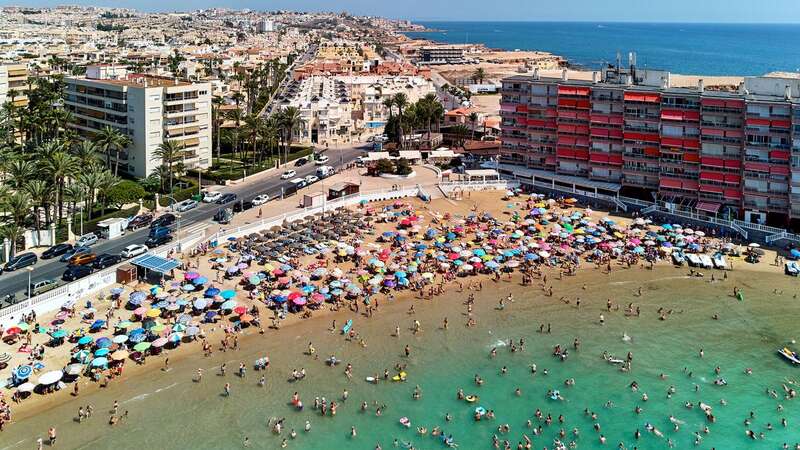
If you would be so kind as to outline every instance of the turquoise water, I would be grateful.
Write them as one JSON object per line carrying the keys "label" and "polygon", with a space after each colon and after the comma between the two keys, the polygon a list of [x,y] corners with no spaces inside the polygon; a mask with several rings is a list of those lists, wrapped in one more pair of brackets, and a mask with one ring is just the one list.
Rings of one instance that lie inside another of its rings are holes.
{"label": "turquoise water", "polygon": [[[782,390],[781,383],[798,377],[798,370],[777,357],[774,351],[796,336],[795,318],[800,310],[792,287],[797,281],[781,275],[734,271],[724,283],[684,277],[685,269],[661,268],[651,271],[632,268],[605,275],[594,270],[555,284],[555,297],[542,297],[538,288],[523,288],[510,282],[485,282],[476,304],[477,327],[466,329],[463,302],[467,294],[450,291],[445,298],[432,301],[415,300],[417,314],[407,315],[408,302],[390,305],[385,301],[375,319],[356,318],[356,328],[366,339],[367,349],[322,329],[330,324],[328,318],[246,338],[242,350],[204,358],[195,355],[175,360],[169,372],[154,370],[98,393],[79,397],[82,404],[93,403],[98,412],[87,424],[72,423],[78,403],[68,403],[12,425],[2,434],[4,448],[31,448],[34,438],[53,424],[59,429],[59,448],[115,449],[180,448],[217,449],[241,448],[246,435],[254,448],[279,448],[282,437],[273,436],[265,424],[270,417],[286,417],[287,429],[295,428],[300,435],[287,447],[308,449],[392,447],[394,438],[424,449],[445,447],[430,436],[417,436],[416,426],[441,426],[463,448],[491,448],[493,433],[517,446],[523,432],[533,438],[534,448],[552,448],[552,441],[562,427],[570,440],[572,428],[580,429],[579,448],[614,448],[622,441],[627,448],[665,448],[669,437],[678,449],[693,447],[694,431],[710,426],[700,448],[733,449],[748,446],[742,423],[752,409],[756,414],[751,429],[766,433],[765,449],[799,441],[797,400],[778,401],[765,394],[765,389]],[[244,380],[232,375],[241,360],[248,364],[265,353],[272,361],[266,388],[257,386],[258,373],[250,370]],[[332,369],[302,353],[311,340],[323,358],[332,353],[354,365],[354,379],[348,382],[341,365]],[[367,384],[363,378],[393,367],[396,362],[408,363],[408,382]],[[338,400],[345,388],[350,394],[335,417],[321,417],[310,410],[315,395]],[[524,426],[538,408],[553,415],[553,422],[540,437]],[[630,351],[634,356],[632,373],[623,373],[600,357],[604,350],[622,358]],[[632,302],[642,307],[641,318],[627,318],[620,311],[604,312],[607,297],[623,305]],[[111,429],[105,422],[114,399],[130,412],[128,421]],[[700,409],[685,409],[684,402],[704,402],[712,406],[718,422],[709,425]],[[476,404],[496,411],[496,420],[475,422],[471,415]],[[607,445],[602,446],[585,409],[596,412]],[[550,355],[557,343],[570,348],[570,357],[562,363]],[[525,337],[526,351],[511,353],[502,343]],[[455,399],[458,386],[480,398],[474,405]],[[286,382],[290,370],[306,368],[309,377],[298,383]],[[301,413],[286,405],[295,390],[307,406]],[[501,311],[495,309],[499,297],[512,291],[516,300]],[[736,302],[730,295],[734,285],[745,290],[746,302]],[[559,301],[560,296],[583,299],[580,310]],[[713,385],[717,364],[729,384],[723,387]],[[545,399],[547,389],[560,389],[564,402]],[[423,332],[416,337],[408,330],[414,317],[422,323]],[[658,307],[675,310],[667,321],[658,321]],[[644,430],[649,421],[665,434],[662,439]],[[200,384],[190,381],[199,366],[207,373]],[[375,417],[373,401],[389,406],[380,417]],[[217,376],[215,367],[227,361],[228,376]],[[539,334],[540,323],[552,323],[552,334]],[[400,417],[410,417],[413,427],[407,430],[398,423]],[[686,423],[673,432],[670,414]],[[498,434],[497,427],[506,422],[512,429],[507,435]],[[232,384],[232,396],[221,396],[225,381]],[[422,399],[411,400],[415,384],[422,388]],[[580,352],[571,351],[574,337],[582,339]],[[478,373],[486,383],[477,388],[471,380]],[[371,405],[367,413],[358,412],[362,399]],[[641,387],[637,394],[627,388],[634,379]],[[401,325],[401,337],[391,337],[395,324]],[[306,419],[312,422],[311,433],[301,431]],[[444,316],[449,317],[449,330],[439,328]],[[670,400],[666,396],[670,384],[678,390]],[[410,359],[401,355],[406,344],[411,345]],[[496,345],[499,354],[492,360],[488,351]],[[354,314],[335,315],[339,324]],[[576,379],[574,387],[563,386],[566,378]],[[643,435],[637,443],[632,434],[637,428]],[[535,377],[529,372],[532,362],[539,368]],[[356,426],[358,437],[350,438],[350,426]],[[790,421],[787,429],[780,425],[781,416]],[[632,411],[637,404],[645,410],[639,415]],[[604,313],[606,325],[599,325],[599,314]],[[558,424],[559,413],[565,415],[565,424]],[[643,297],[636,296],[637,287],[643,286]],[[753,368],[753,375],[744,375],[747,367]],[[622,341],[625,332],[633,341]]]}
{"label": "turquoise water", "polygon": [[773,71],[797,71],[800,66],[800,46],[795,45],[800,37],[800,24],[709,24],[597,22],[419,22],[427,27],[441,31],[430,33],[408,33],[409,36],[456,44],[483,43],[492,48],[548,51],[566,57],[570,62],[595,69],[615,61],[617,53],[621,52],[623,65],[627,64],[627,52],[637,52],[639,67],[669,70],[674,73],[716,75],[761,75]]}

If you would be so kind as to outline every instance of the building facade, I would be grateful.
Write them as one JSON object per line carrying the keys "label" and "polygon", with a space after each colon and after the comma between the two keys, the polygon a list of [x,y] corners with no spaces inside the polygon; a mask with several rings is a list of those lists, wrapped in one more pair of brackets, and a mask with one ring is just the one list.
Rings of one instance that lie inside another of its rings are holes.
{"label": "building facade", "polygon": [[[126,134],[134,143],[120,153],[119,170],[136,177],[146,177],[153,173],[163,162],[154,155],[164,141],[176,141],[181,145],[182,151],[179,159],[173,162],[180,162],[188,169],[210,167],[212,162],[211,84],[182,82],[174,79],[124,73],[116,69],[112,78],[66,78],[65,108],[71,112],[72,120],[70,124],[82,136],[90,138],[107,126],[117,129]],[[112,71],[87,70],[87,74],[102,76]]]}
{"label": "building facade", "polygon": [[418,54],[418,62],[422,64],[459,64],[465,62],[464,49],[457,47],[436,46],[432,47],[424,47],[419,49]]}
{"label": "building facade", "polygon": [[734,216],[752,222],[786,225],[800,217],[800,98],[800,79],[761,77],[747,78],[737,90],[705,90],[701,79],[696,88],[670,88],[670,73],[661,71],[638,71],[631,69],[608,69],[604,74],[595,73],[591,81],[569,79],[565,70],[561,78],[546,78],[537,76],[514,76],[503,80],[501,106],[503,147],[500,161],[538,173],[584,180],[587,187],[593,185],[667,205],[704,214]]}
{"label": "building facade", "polygon": [[27,106],[28,102],[27,92],[28,90],[28,77],[27,66],[24,64],[12,64],[8,65],[0,65],[0,106],[9,101],[13,102],[14,106],[21,107]]}

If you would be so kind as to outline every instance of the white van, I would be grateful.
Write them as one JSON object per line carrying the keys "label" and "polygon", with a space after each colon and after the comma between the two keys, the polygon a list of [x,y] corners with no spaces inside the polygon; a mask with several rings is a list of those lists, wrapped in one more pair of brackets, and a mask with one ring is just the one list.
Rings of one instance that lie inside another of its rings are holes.
{"label": "white van", "polygon": [[335,169],[331,166],[321,166],[316,169],[316,176],[320,178],[320,179],[325,178],[333,174]]}

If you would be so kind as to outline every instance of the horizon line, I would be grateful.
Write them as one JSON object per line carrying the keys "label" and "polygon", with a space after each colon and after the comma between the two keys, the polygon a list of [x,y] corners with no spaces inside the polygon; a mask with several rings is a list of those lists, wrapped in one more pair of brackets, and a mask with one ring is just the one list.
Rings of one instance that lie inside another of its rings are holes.
{"label": "horizon line", "polygon": [[465,19],[458,20],[454,19],[417,18],[415,19],[397,19],[400,20],[408,20],[412,22],[434,22],[467,23],[485,23],[489,22],[506,23],[618,23],[649,24],[678,24],[701,25],[800,25],[800,21],[790,22],[769,21],[759,22],[733,21],[659,21],[637,20],[560,20],[556,19],[522,20],[500,19],[487,20]]}

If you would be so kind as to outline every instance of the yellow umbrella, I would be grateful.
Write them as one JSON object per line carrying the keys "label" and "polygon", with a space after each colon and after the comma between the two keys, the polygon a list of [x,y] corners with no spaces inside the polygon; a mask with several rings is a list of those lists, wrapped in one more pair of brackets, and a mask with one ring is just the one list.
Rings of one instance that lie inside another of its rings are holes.
{"label": "yellow umbrella", "polygon": [[147,317],[154,318],[159,317],[161,313],[161,310],[158,308],[153,308],[149,310],[146,312]]}
{"label": "yellow umbrella", "polygon": [[272,271],[276,268],[270,263],[265,263],[264,265],[264,269],[267,271]]}
{"label": "yellow umbrella", "polygon": [[111,358],[115,361],[119,361],[123,360],[129,356],[129,355],[128,351],[124,350],[118,350],[111,354]]}

